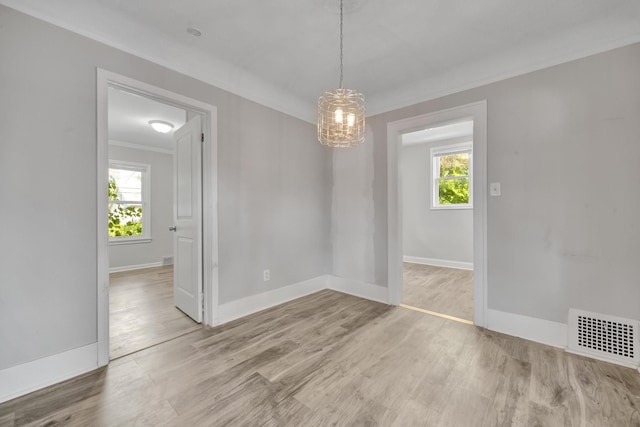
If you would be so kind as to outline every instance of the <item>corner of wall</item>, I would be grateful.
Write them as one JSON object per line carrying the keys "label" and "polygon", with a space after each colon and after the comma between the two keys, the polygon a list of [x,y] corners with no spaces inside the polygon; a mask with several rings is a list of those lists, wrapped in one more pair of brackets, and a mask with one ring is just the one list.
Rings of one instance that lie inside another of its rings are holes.
{"label": "corner of wall", "polygon": [[387,287],[377,285],[339,277],[328,274],[326,288],[370,300],[383,303],[388,305],[388,291]]}

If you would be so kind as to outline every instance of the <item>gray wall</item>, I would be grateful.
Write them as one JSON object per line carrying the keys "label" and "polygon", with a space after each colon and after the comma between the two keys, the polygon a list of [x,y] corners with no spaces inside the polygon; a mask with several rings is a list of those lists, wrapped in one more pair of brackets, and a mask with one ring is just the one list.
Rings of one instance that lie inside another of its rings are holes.
{"label": "gray wall", "polygon": [[[330,248],[331,152],[315,142],[314,126],[149,62],[0,6],[0,195],[5,204],[1,211],[0,286],[0,369],[93,343],[96,339],[96,66],[217,106],[219,155],[219,278],[221,303],[326,274],[331,267]],[[267,287],[262,281],[262,269],[271,268],[271,280]]]}
{"label": "gray wall", "polygon": [[171,232],[167,229],[173,224],[173,156],[165,153],[109,145],[109,159],[147,164],[151,166],[150,172],[151,228],[151,243],[118,244],[109,246],[109,268],[123,267],[162,262],[162,256],[173,256],[173,244]]}
{"label": "gray wall", "polygon": [[[371,246],[376,259],[358,279],[368,281],[372,275],[376,284],[387,286],[387,175],[386,165],[387,123],[485,99],[488,107],[488,182],[502,182],[502,197],[488,197],[488,303],[490,308],[558,322],[566,322],[568,308],[572,307],[636,319],[640,318],[640,264],[638,260],[640,252],[640,191],[635,187],[640,181],[640,43],[368,118],[371,135],[366,143],[373,152],[373,170],[365,172],[372,176],[355,188],[348,188],[333,198],[343,204],[334,210],[348,211],[351,197],[359,200],[357,206],[371,206],[353,215],[361,214],[371,232],[363,236],[345,227],[343,239],[350,245],[334,246],[334,258],[359,244],[354,239]],[[350,176],[364,174],[363,170],[344,170],[334,172],[334,182],[348,180]]]}
{"label": "gray wall", "polygon": [[[333,182],[331,212],[332,271],[335,276],[350,279],[355,279],[369,283],[374,283],[375,279],[373,271],[376,260],[374,250],[374,230],[373,225],[376,213],[373,204],[372,182],[374,175],[374,156],[373,145],[367,143],[347,149],[333,149]],[[365,138],[370,139],[371,134],[367,133]]]}
{"label": "gray wall", "polygon": [[415,257],[458,262],[473,263],[473,209],[431,209],[431,204],[433,189],[431,171],[432,167],[430,153],[431,148],[450,144],[451,140],[406,145],[402,146],[400,171],[403,192],[402,196],[403,228],[403,255]]}

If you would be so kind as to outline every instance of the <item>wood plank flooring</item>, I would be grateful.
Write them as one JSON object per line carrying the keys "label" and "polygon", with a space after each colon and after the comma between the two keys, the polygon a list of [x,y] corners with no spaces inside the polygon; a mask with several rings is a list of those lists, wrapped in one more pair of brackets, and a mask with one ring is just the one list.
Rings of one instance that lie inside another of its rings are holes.
{"label": "wood plank flooring", "polygon": [[640,375],[637,371],[565,353],[561,350],[463,324],[326,290],[215,328],[204,328],[162,344],[113,361],[110,366],[0,405],[0,426],[117,426],[140,425],[167,426],[518,426],[640,426]]}
{"label": "wood plank flooring", "polygon": [[165,266],[110,274],[109,294],[110,310],[110,358],[113,359],[148,347],[168,340],[199,328],[199,325],[174,306],[173,285],[173,266]]}
{"label": "wood plank flooring", "polygon": [[473,320],[474,306],[473,297],[473,271],[439,267],[409,263],[403,263],[403,304],[467,320]]}

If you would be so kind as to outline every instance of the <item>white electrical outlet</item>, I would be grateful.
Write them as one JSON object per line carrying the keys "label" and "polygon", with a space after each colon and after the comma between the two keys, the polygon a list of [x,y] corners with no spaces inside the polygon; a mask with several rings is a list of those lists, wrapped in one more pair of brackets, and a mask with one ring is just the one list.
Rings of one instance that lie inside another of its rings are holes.
{"label": "white electrical outlet", "polygon": [[493,196],[500,196],[501,194],[501,186],[499,182],[495,182],[490,184],[490,195]]}
{"label": "white electrical outlet", "polygon": [[265,282],[270,280],[270,271],[271,270],[267,269],[263,271],[263,279]]}

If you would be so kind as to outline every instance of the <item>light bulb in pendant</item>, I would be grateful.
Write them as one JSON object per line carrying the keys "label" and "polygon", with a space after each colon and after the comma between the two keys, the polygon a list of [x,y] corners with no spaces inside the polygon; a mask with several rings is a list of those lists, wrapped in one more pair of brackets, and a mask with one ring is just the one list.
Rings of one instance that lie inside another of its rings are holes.
{"label": "light bulb in pendant", "polygon": [[336,123],[343,123],[343,110],[341,109],[336,109],[334,114]]}
{"label": "light bulb in pendant", "polygon": [[355,123],[355,114],[353,113],[349,113],[347,116],[347,123],[349,127],[353,127]]}

